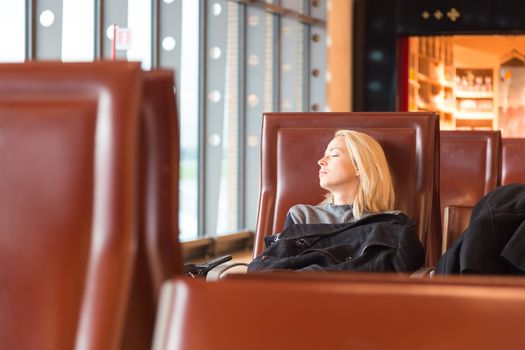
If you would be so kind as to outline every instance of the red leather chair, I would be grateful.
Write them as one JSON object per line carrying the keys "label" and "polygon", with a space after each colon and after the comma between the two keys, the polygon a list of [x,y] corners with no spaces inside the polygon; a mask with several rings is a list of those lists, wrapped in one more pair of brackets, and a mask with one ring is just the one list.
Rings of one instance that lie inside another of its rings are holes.
{"label": "red leather chair", "polygon": [[441,240],[438,181],[439,147],[439,129],[437,116],[432,113],[411,113],[407,112],[387,113],[348,113],[266,113],[263,117],[261,160],[262,168],[261,187],[254,255],[260,254],[264,248],[263,243],[264,236],[280,232],[283,228],[286,214],[289,208],[297,203],[314,204],[320,203],[324,198],[325,191],[319,187],[317,161],[323,154],[328,143],[333,137],[336,130],[343,129],[354,129],[366,132],[379,141],[384,150],[393,175],[396,195],[396,208],[401,210],[418,222],[417,233],[427,251],[427,264],[433,266],[437,262]]}
{"label": "red leather chair", "polygon": [[525,138],[504,138],[502,141],[502,156],[501,179],[501,184],[505,185],[513,183],[525,183]]}
{"label": "red leather chair", "polygon": [[[440,191],[441,209],[443,220],[443,237],[442,254],[450,245],[464,230],[468,225],[471,209],[455,209],[459,207],[473,207],[483,196],[496,188],[500,182],[500,173],[501,135],[500,131],[440,131]],[[449,206],[456,207],[446,214],[444,209]]]}
{"label": "red leather chair", "polygon": [[140,92],[140,68],[137,63],[113,62],[78,63],[34,62],[33,63],[0,65],[0,277],[2,288],[0,303],[0,345],[6,349],[117,349],[120,341],[134,258],[136,219],[136,157]]}
{"label": "red leather chair", "polygon": [[[487,278],[447,277],[428,279],[412,279],[405,276],[371,276],[364,274],[335,274],[316,274],[312,277],[308,274],[288,278],[269,278],[262,275],[279,275],[266,273],[259,276],[247,276],[210,283],[198,280],[176,279],[167,282],[163,288],[153,350],[185,350],[223,348],[228,349],[393,349],[520,349],[525,339],[522,330],[522,317],[525,310],[525,282],[519,278]],[[246,310],[257,316],[246,320]]]}
{"label": "red leather chair", "polygon": [[168,69],[142,72],[143,86],[140,126],[140,142],[139,153],[140,157],[139,188],[138,246],[130,300],[126,320],[126,326],[121,348],[126,350],[137,349],[151,349],[159,292],[164,281],[182,272],[182,261],[178,237],[179,137],[177,114],[175,102],[173,72]]}

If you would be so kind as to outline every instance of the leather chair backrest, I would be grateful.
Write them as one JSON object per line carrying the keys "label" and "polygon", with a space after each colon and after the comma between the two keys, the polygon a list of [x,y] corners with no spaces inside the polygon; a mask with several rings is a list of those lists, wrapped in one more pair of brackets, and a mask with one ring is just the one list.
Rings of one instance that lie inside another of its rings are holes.
{"label": "leather chair backrest", "polygon": [[[352,282],[352,274],[340,274],[333,280],[318,275],[309,279],[307,273],[295,279],[255,277],[224,280],[212,284],[197,280],[181,279],[169,281],[163,288],[153,350],[179,350],[210,349],[219,347],[227,349],[474,349],[520,349],[523,345],[522,318],[525,311],[525,282],[520,278],[471,281],[467,278],[413,279],[407,277],[392,279],[367,281],[360,275]],[[245,321],[247,309],[256,317]]]}
{"label": "leather chair backrest", "polygon": [[442,214],[446,206],[453,205],[473,206],[486,194],[494,190],[499,184],[501,144],[501,131],[440,131],[440,197]]}
{"label": "leather chair backrest", "polygon": [[77,63],[35,62],[22,64],[1,64],[0,69],[0,282],[2,288],[0,303],[0,345],[6,349],[117,349],[121,336],[134,256],[136,221],[136,158],[140,88],[140,67],[137,63],[113,62]]}
{"label": "leather chair backrest", "polygon": [[502,141],[502,156],[501,179],[501,184],[505,185],[513,183],[525,183],[525,138],[504,138]]}
{"label": "leather chair backrest", "polygon": [[143,86],[140,125],[140,145],[139,190],[138,241],[137,258],[134,271],[132,288],[126,321],[126,326],[121,348],[126,350],[139,349],[151,349],[151,345],[160,288],[164,281],[182,272],[182,261],[178,235],[179,141],[179,133],[176,107],[175,103],[173,70],[155,70],[142,72]]}
{"label": "leather chair backrest", "polygon": [[501,131],[452,131],[440,131],[440,193],[443,235],[441,252],[444,253],[456,239],[461,235],[468,225],[472,208],[484,195],[494,190],[500,184],[501,150]]}
{"label": "leather chair backrest", "polygon": [[324,198],[325,191],[319,187],[317,162],[322,156],[329,141],[333,138],[336,131],[342,129],[353,129],[365,132],[375,138],[383,147],[392,173],[396,197],[396,209],[401,210],[418,222],[417,233],[427,251],[427,264],[436,264],[441,242],[441,235],[439,211],[438,175],[439,153],[439,130],[437,116],[432,113],[411,113],[407,112],[387,113],[347,113],[265,113],[263,119],[261,158],[261,189],[259,203],[257,228],[254,255],[260,254],[264,248],[263,243],[264,236],[280,232],[283,228],[286,214],[290,207],[296,204],[319,204]]}

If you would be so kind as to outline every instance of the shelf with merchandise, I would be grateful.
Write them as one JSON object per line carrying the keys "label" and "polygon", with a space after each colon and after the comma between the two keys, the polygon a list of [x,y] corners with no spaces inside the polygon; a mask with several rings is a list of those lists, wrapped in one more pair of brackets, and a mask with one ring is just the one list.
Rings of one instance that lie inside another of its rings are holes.
{"label": "shelf with merchandise", "polygon": [[469,91],[457,90],[456,88],[455,93],[456,98],[465,99],[493,99],[494,95],[495,94],[491,91]]}
{"label": "shelf with merchandise", "polygon": [[426,75],[422,73],[418,73],[418,80],[415,82],[419,84],[423,83],[427,83],[440,87],[447,89],[452,89],[454,86],[453,82],[445,80],[445,79],[439,77],[435,78],[431,78]]}
{"label": "shelf with merchandise", "polygon": [[494,117],[494,113],[492,112],[468,111],[470,112],[455,111],[453,116],[457,119],[493,119]]}
{"label": "shelf with merchandise", "polygon": [[443,37],[426,37],[410,38],[409,47],[408,94],[408,108],[412,111],[428,111],[435,112],[439,115],[441,126],[449,126],[453,121],[453,114],[455,101],[453,97],[454,92],[454,75],[455,71],[452,65],[453,59],[453,52],[450,38],[442,36]]}
{"label": "shelf with merchandise", "polygon": [[460,126],[473,128],[492,128],[496,120],[496,97],[494,91],[494,69],[490,68],[463,68],[457,67],[454,79],[455,88],[454,92],[456,103],[456,110],[454,117],[456,126]]}

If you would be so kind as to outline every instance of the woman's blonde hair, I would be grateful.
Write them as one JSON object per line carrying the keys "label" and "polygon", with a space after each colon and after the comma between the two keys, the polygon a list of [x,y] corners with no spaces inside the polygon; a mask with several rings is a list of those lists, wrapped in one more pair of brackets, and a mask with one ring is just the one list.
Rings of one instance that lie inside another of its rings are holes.
{"label": "woman's blonde hair", "polygon": [[[395,196],[393,186],[392,179],[387,161],[383,150],[379,143],[373,138],[366,134],[352,130],[340,130],[336,132],[334,137],[344,137],[347,149],[356,169],[359,173],[359,184],[353,205],[353,212],[354,218],[358,219],[362,217],[364,213],[390,211],[394,209]],[[328,194],[327,199],[332,201],[332,195]]]}

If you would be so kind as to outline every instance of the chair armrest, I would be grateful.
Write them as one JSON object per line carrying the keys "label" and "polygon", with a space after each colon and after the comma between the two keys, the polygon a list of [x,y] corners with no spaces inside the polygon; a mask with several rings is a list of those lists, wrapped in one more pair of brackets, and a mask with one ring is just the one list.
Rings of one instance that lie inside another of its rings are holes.
{"label": "chair armrest", "polygon": [[433,276],[435,271],[435,268],[433,267],[422,267],[410,274],[410,278],[429,278]]}
{"label": "chair armrest", "polygon": [[192,278],[201,277],[205,277],[209,271],[215,267],[228,261],[232,259],[232,255],[224,255],[226,256],[221,256],[214,259],[205,263],[199,264],[195,264],[189,263],[184,265],[184,270],[185,274],[191,276]]}
{"label": "chair armrest", "polygon": [[441,254],[443,254],[450,246],[465,230],[469,224],[471,215],[473,208],[472,206],[466,206],[453,205],[445,207],[444,212],[443,222],[442,245]]}
{"label": "chair armrest", "polygon": [[207,273],[206,278],[207,281],[216,281],[222,278],[229,274],[236,273],[246,273],[248,264],[247,263],[233,262],[228,262],[216,266]]}

